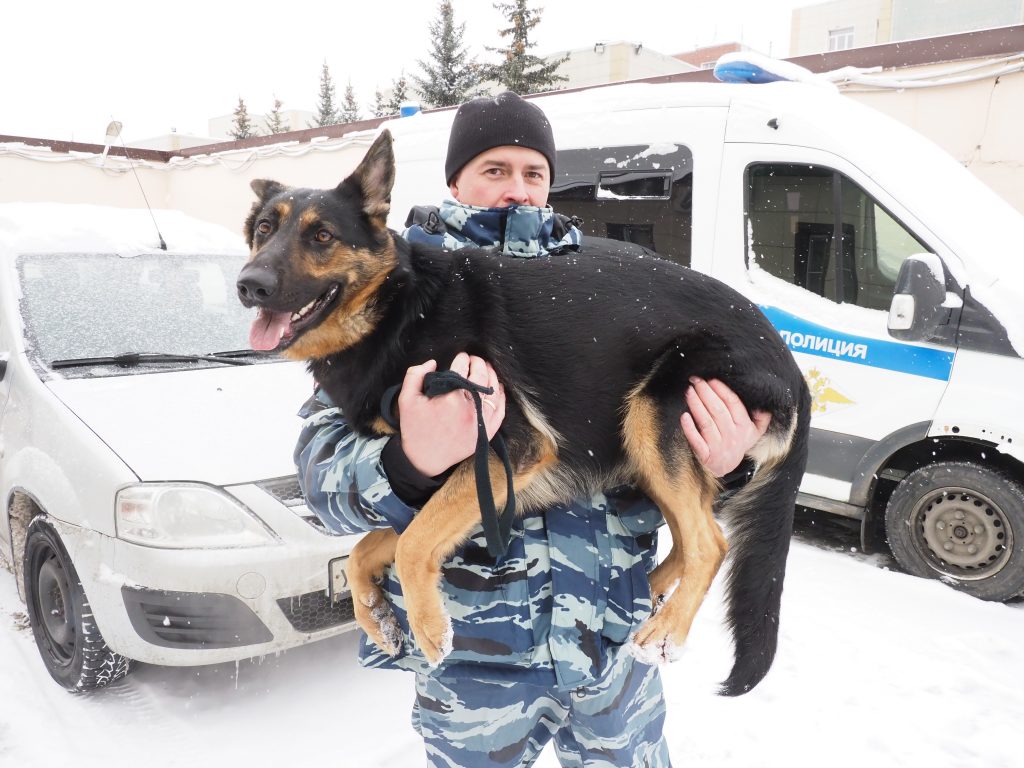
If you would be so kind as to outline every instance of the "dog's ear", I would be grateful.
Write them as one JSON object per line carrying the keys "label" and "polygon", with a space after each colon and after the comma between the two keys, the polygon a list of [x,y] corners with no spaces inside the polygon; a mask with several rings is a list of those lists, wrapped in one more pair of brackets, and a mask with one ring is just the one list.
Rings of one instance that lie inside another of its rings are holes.
{"label": "dog's ear", "polygon": [[266,179],[257,179],[250,182],[250,186],[259,198],[252,206],[248,216],[243,226],[243,231],[248,247],[252,248],[254,236],[254,228],[257,215],[263,208],[266,202],[278,194],[287,190],[287,186],[275,181]]}
{"label": "dog's ear", "polygon": [[375,141],[351,176],[341,183],[354,182],[361,192],[363,200],[363,211],[372,222],[381,228],[386,227],[386,219],[390,209],[391,192],[395,178],[395,162],[392,147],[392,135],[385,129]]}
{"label": "dog's ear", "polygon": [[259,198],[261,202],[265,202],[279,193],[285,191],[288,187],[278,182],[267,179],[256,179],[250,182],[250,186]]}

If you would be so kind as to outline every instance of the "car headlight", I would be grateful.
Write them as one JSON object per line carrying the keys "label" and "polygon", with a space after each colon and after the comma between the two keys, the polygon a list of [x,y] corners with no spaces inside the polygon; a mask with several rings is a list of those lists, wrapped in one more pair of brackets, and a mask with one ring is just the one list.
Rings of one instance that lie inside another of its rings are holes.
{"label": "car headlight", "polygon": [[205,485],[178,483],[145,483],[122,488],[115,496],[115,516],[117,536],[124,540],[159,548],[236,548],[262,546],[278,543],[278,539],[261,520],[240,503],[221,491]]}

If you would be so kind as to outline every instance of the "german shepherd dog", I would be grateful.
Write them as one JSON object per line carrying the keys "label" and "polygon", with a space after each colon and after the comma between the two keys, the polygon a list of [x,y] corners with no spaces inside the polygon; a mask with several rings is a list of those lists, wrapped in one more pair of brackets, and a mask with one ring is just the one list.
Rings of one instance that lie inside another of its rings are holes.
{"label": "german shepherd dog", "polygon": [[[311,373],[360,435],[379,436],[396,432],[380,415],[382,393],[403,380],[407,368],[430,359],[447,362],[463,351],[488,359],[505,387],[507,402],[503,425],[518,512],[542,509],[627,482],[636,483],[661,509],[672,536],[672,550],[649,576],[655,611],[632,637],[633,651],[643,658],[670,658],[686,638],[697,611],[731,544],[731,568],[727,584],[728,618],[735,642],[735,663],[720,692],[730,696],[748,691],[767,674],[776,651],[780,603],[796,495],[807,457],[810,395],[797,365],[772,325],[749,300],[715,279],[661,259],[629,257],[598,243],[575,254],[533,259],[506,258],[489,249],[466,248],[454,251],[410,244],[386,226],[395,171],[391,134],[384,131],[355,170],[333,190],[297,189],[264,179],[251,182],[258,197],[243,228],[252,252],[236,283],[242,304],[259,309],[250,340],[255,349],[276,349],[288,358],[308,360]],[[390,529],[369,532],[352,551],[347,572],[359,624],[385,651],[396,653],[395,638],[385,631],[378,577],[394,561],[415,640],[430,663],[439,664],[451,647],[450,626],[439,592],[440,564],[464,542],[481,519],[472,456],[457,467],[401,536]],[[690,376],[723,380],[749,408],[771,413],[769,430],[749,453],[757,465],[752,481],[721,505],[730,533],[729,546],[712,512],[720,485],[692,453],[679,425]],[[499,509],[507,500],[505,468],[492,451],[489,461],[493,497]]]}

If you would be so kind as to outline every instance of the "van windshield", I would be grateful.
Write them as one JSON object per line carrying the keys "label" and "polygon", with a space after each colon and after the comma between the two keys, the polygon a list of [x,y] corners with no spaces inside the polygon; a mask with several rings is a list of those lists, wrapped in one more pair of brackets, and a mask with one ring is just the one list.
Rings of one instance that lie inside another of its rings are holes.
{"label": "van windshield", "polygon": [[[253,316],[236,300],[235,279],[244,262],[244,255],[149,254],[127,257],[111,254],[63,254],[23,254],[17,262],[26,345],[31,357],[43,365],[64,361],[154,352],[165,353],[163,370],[167,369],[166,355],[198,356],[249,349],[248,330]],[[109,370],[68,368],[62,376],[119,375],[127,371],[112,365]],[[179,366],[216,365],[215,361],[182,361]]]}

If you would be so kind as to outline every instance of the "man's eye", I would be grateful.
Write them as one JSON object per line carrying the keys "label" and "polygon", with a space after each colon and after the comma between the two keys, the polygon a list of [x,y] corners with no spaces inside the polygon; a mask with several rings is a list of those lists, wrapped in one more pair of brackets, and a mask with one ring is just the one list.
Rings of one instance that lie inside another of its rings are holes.
{"label": "man's eye", "polygon": [[325,229],[321,229],[316,232],[315,238],[318,242],[323,243],[329,242],[333,237],[332,233]]}
{"label": "man's eye", "polygon": [[264,235],[268,234],[272,231],[272,227],[269,221],[265,220],[261,220],[257,225],[257,232]]}

